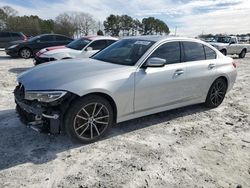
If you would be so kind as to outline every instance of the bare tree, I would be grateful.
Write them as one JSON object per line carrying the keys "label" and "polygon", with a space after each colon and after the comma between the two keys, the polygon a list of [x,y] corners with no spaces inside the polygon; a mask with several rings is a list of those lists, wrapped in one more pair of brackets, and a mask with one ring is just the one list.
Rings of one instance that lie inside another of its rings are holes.
{"label": "bare tree", "polygon": [[7,16],[8,17],[12,17],[17,16],[18,12],[19,11],[17,11],[11,7],[9,6],[4,6],[1,8],[3,11]]}
{"label": "bare tree", "polygon": [[75,12],[74,14],[73,12],[74,18],[74,23],[77,28],[77,35],[82,34],[86,35],[90,34],[90,32],[94,33],[97,29],[96,21],[93,18],[93,16],[87,13],[79,12]]}

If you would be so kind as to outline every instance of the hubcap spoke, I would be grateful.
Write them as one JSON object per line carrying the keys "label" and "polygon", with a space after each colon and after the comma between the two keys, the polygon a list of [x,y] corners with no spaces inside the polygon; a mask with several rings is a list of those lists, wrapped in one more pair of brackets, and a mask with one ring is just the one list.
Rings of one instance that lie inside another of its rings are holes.
{"label": "hubcap spoke", "polygon": [[95,118],[95,120],[97,120],[107,118],[110,116],[108,115],[104,116]]}
{"label": "hubcap spoke", "polygon": [[78,135],[82,136],[83,134],[83,132],[84,134],[89,127],[89,123],[84,130]]}
{"label": "hubcap spoke", "polygon": [[75,129],[76,131],[80,129],[86,125],[87,124],[89,123],[87,122],[81,125]]}
{"label": "hubcap spoke", "polygon": [[88,119],[82,116],[78,115],[76,116],[79,118],[85,120],[86,120]]}
{"label": "hubcap spoke", "polygon": [[103,108],[103,104],[95,115],[94,114],[95,117],[98,116],[98,115],[102,109]]}
{"label": "hubcap spoke", "polygon": [[108,124],[108,122],[96,121],[95,120],[96,123],[101,124]]}
{"label": "hubcap spoke", "polygon": [[92,124],[94,127],[98,135],[100,135],[100,133],[97,127],[93,122]]}
{"label": "hubcap spoke", "polygon": [[82,107],[82,111],[89,117],[90,117],[89,113],[83,108]]}

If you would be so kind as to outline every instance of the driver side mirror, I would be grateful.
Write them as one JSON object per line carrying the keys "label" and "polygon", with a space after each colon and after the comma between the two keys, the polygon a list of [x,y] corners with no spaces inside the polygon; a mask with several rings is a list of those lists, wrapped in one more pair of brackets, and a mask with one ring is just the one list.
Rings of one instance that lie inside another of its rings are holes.
{"label": "driver side mirror", "polygon": [[153,57],[154,58],[149,58],[145,64],[142,66],[146,68],[147,67],[164,67],[166,63],[166,60],[161,58]]}
{"label": "driver side mirror", "polygon": [[92,51],[94,49],[92,47],[88,47],[84,50],[87,51]]}

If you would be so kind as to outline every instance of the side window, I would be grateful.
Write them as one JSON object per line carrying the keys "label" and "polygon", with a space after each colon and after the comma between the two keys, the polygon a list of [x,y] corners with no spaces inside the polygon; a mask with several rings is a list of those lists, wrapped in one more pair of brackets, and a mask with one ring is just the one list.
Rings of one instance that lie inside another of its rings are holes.
{"label": "side window", "polygon": [[113,40],[106,40],[107,44],[107,46],[108,46],[114,43],[115,42],[117,41]]}
{"label": "side window", "polygon": [[202,44],[194,42],[183,42],[184,52],[185,56],[184,60],[185,62],[190,61],[194,61],[205,60],[205,54],[204,49]]}
{"label": "side window", "polygon": [[216,59],[216,52],[207,46],[204,45],[204,47],[206,55],[206,59]]}
{"label": "side window", "polygon": [[9,32],[0,32],[0,37],[2,38],[6,38],[11,37]]}
{"label": "side window", "polygon": [[20,37],[21,38],[20,34],[16,33],[11,33],[12,37],[19,38]]}
{"label": "side window", "polygon": [[45,35],[47,36],[43,36],[39,39],[37,39],[41,41],[39,42],[53,42],[54,40],[54,36],[52,35]]}
{"label": "side window", "polygon": [[100,50],[106,47],[106,41],[104,40],[96,40],[98,41],[94,41],[88,46],[91,47],[94,49],[92,50]]}
{"label": "side window", "polygon": [[236,44],[236,39],[235,38],[231,38],[230,44],[231,43],[232,44]]}
{"label": "side window", "polygon": [[56,39],[54,40],[59,41],[70,41],[70,39],[66,37],[62,36],[55,36]]}
{"label": "side window", "polygon": [[169,42],[167,43],[166,43],[157,48],[150,57],[150,58],[155,57],[161,58],[166,60],[167,64],[169,64],[180,63],[181,61],[180,42]]}

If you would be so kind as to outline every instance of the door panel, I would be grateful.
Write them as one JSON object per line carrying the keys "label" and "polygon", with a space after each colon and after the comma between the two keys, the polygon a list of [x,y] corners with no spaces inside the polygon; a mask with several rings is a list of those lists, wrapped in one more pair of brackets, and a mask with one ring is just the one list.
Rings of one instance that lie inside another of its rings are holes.
{"label": "door panel", "polygon": [[155,108],[175,104],[186,101],[186,97],[185,92],[187,86],[186,77],[186,69],[184,63],[178,63],[176,64],[171,64],[164,67],[159,68],[155,68],[139,69],[136,74],[135,81],[135,112],[146,111]]}

